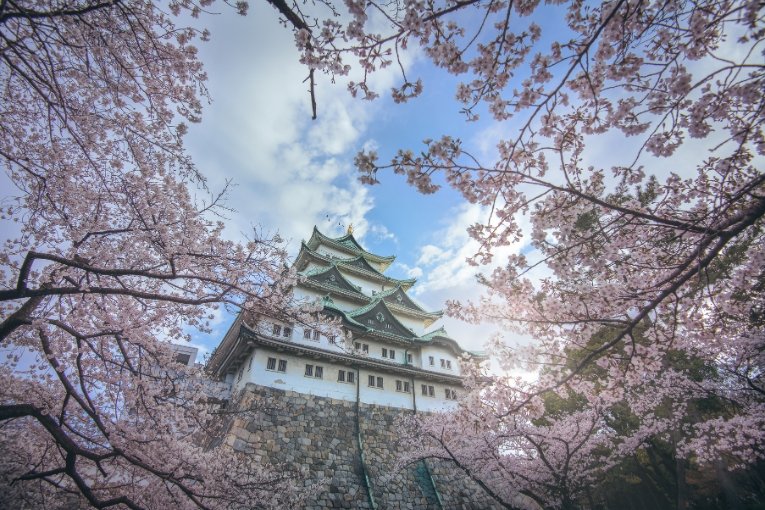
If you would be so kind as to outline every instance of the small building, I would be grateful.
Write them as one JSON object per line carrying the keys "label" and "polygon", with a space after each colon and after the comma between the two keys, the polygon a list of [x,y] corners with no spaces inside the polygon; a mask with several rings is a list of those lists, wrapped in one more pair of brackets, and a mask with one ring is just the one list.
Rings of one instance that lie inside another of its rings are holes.
{"label": "small building", "polygon": [[[422,411],[444,410],[454,405],[461,391],[460,360],[466,352],[443,328],[428,330],[442,315],[441,311],[427,311],[407,294],[415,283],[414,279],[395,279],[384,274],[396,257],[369,253],[354,238],[351,228],[343,237],[331,238],[314,228],[311,238],[303,242],[293,265],[302,280],[294,289],[295,299],[321,303],[324,314],[341,320],[342,335],[321,333],[320,329],[265,317],[250,317],[240,314],[209,361],[208,370],[214,378],[231,383],[233,392],[249,383],[309,395]],[[481,353],[467,353],[478,360],[486,358]]]}

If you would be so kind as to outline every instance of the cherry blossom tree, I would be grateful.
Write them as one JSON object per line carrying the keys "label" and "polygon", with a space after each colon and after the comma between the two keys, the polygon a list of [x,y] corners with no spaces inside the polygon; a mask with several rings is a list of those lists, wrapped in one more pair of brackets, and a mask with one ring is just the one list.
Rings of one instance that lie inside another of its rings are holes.
{"label": "cherry blossom tree", "polygon": [[3,171],[2,223],[3,247],[0,257],[0,478],[0,506],[7,508],[79,507],[198,508],[289,507],[302,497],[288,472],[270,471],[227,449],[205,450],[203,440],[215,425],[214,387],[204,383],[199,369],[175,364],[168,341],[186,341],[192,329],[206,330],[217,306],[231,306],[282,317],[288,311],[292,276],[284,268],[285,255],[280,238],[255,232],[247,243],[230,242],[223,235],[224,193],[211,193],[182,147],[187,122],[198,122],[206,94],[204,73],[192,43],[208,34],[178,25],[178,15],[196,16],[211,3],[172,0],[162,7],[146,1],[55,0],[0,1],[0,165]]}
{"label": "cherry blossom tree", "polygon": [[[450,303],[450,314],[473,321],[493,318],[511,332],[529,333],[537,341],[524,349],[497,342],[492,350],[503,370],[522,368],[538,374],[533,382],[498,375],[465,400],[455,418],[422,422],[422,432],[438,446],[422,454],[453,459],[509,508],[530,495],[545,507],[572,507],[584,488],[617,461],[655,437],[670,441],[681,461],[703,464],[723,460],[735,469],[761,460],[765,454],[765,338],[764,325],[765,241],[763,237],[765,129],[765,26],[761,1],[654,2],[635,0],[553,2],[485,0],[309,3],[270,0],[294,31],[302,62],[314,71],[343,76],[358,65],[365,77],[348,85],[352,94],[376,98],[366,78],[381,67],[399,66],[402,79],[391,95],[397,103],[412,99],[428,85],[402,64],[401,53],[413,49],[438,69],[464,77],[455,94],[468,122],[488,116],[507,136],[496,140],[494,156],[475,153],[451,133],[439,133],[417,150],[401,149],[386,163],[373,151],[362,151],[356,158],[362,181],[376,185],[387,170],[402,175],[423,194],[451,185],[469,202],[490,210],[486,222],[468,228],[479,247],[471,263],[484,267],[485,296],[479,303]],[[584,399],[583,409],[540,424],[549,394]],[[617,433],[605,418],[616,403],[625,403],[637,424]],[[720,406],[701,415],[693,415],[694,402],[713,398]],[[699,361],[707,369],[701,379],[673,358]],[[512,244],[527,244],[525,252],[496,257]],[[605,373],[595,381],[585,376],[594,365]]]}

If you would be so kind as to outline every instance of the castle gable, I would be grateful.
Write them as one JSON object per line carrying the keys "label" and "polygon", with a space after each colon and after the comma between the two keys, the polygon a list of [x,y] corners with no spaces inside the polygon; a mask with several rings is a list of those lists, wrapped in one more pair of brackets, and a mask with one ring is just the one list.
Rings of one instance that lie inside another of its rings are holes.
{"label": "castle gable", "polygon": [[335,265],[328,268],[318,269],[309,272],[305,275],[309,280],[331,287],[355,293],[361,293],[360,288],[354,285],[347,280],[338,269]]}
{"label": "castle gable", "polygon": [[408,339],[413,339],[416,335],[399,321],[381,299],[377,299],[368,305],[347,314],[358,322],[374,330],[394,335]]}

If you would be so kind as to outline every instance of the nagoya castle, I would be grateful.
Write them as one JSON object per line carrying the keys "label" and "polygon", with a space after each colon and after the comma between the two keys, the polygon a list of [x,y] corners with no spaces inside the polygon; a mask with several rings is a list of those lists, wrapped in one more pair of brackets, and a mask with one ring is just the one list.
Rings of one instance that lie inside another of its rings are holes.
{"label": "nagoya castle", "polygon": [[368,253],[353,236],[352,227],[342,237],[330,238],[315,228],[310,239],[303,242],[292,266],[301,277],[293,292],[296,299],[321,304],[324,314],[341,322],[343,335],[338,337],[315,328],[263,316],[253,317],[239,315],[206,365],[211,377],[231,384],[233,399],[227,404],[233,412],[222,436],[218,440],[239,451],[254,455],[258,462],[280,465],[301,473],[306,485],[320,484],[321,488],[305,508],[426,509],[491,509],[495,505],[471,479],[447,461],[426,460],[396,471],[397,419],[407,414],[446,411],[455,406],[463,388],[459,361],[466,354],[479,361],[486,356],[466,351],[441,328],[432,328],[443,312],[426,311],[407,294],[416,280],[392,278],[384,274],[396,257]]}

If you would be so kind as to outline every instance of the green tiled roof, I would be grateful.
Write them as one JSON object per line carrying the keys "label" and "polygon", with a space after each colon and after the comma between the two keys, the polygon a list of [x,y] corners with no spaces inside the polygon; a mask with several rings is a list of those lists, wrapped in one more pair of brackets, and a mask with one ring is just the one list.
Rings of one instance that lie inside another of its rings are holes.
{"label": "green tiled roof", "polygon": [[394,285],[400,285],[406,288],[413,286],[416,282],[415,278],[402,280],[390,277],[378,271],[367,263],[362,266],[353,262],[361,260],[367,262],[366,256],[360,255],[348,258],[343,258],[328,256],[318,253],[312,249],[309,245],[304,242],[301,247],[301,250],[296,259],[296,264],[304,255],[327,262],[329,264],[336,265],[358,271],[382,281],[388,282]]}
{"label": "green tiled roof", "polygon": [[395,256],[383,256],[371,253],[363,249],[359,243],[355,239],[351,233],[337,238],[332,238],[327,236],[320,232],[316,226],[314,226],[313,234],[307,244],[312,249],[322,241],[331,246],[334,246],[354,254],[363,254],[367,259],[383,265],[383,269],[387,268],[395,259]]}

